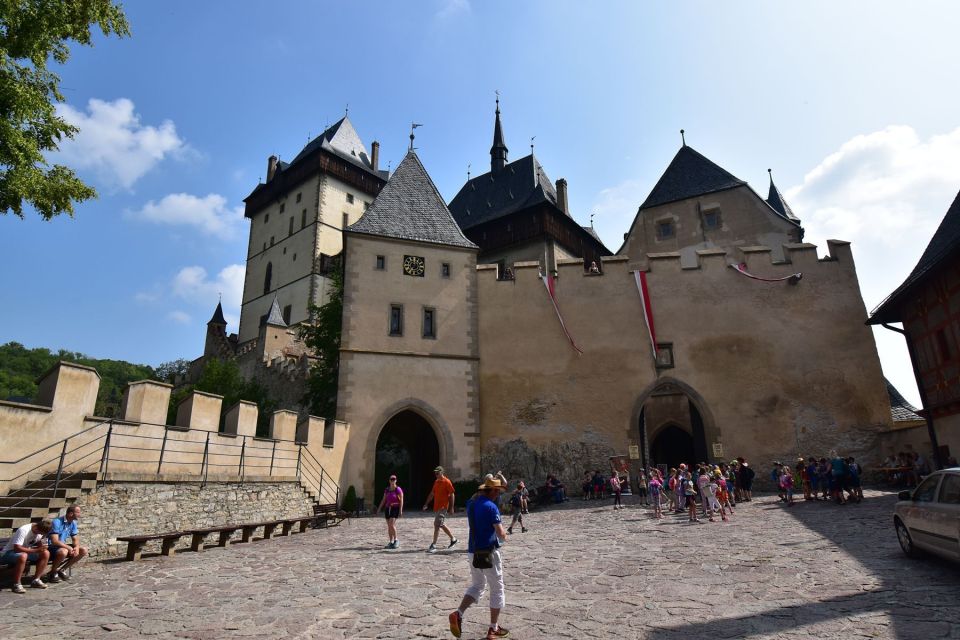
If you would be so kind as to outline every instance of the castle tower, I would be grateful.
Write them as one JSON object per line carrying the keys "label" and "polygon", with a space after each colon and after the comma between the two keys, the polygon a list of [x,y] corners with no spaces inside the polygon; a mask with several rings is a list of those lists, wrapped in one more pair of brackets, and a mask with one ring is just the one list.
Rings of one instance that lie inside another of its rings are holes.
{"label": "castle tower", "polygon": [[219,301],[213,315],[207,325],[207,329],[203,356],[223,356],[227,338],[226,331],[227,322],[223,314],[222,305]]}
{"label": "castle tower", "polygon": [[500,117],[499,102],[499,98],[497,98],[496,105],[493,144],[490,151],[491,159],[491,172],[496,172],[504,168],[507,163],[508,149],[505,144]]}
{"label": "castle tower", "polygon": [[266,181],[259,184],[246,199],[245,216],[251,221],[239,333],[240,345],[256,338],[269,313],[273,299],[277,297],[288,324],[293,325],[308,319],[310,304],[323,304],[328,298],[328,275],[333,265],[332,256],[340,254],[342,229],[359,219],[385,183],[387,172],[378,168],[379,145],[375,141],[370,155],[348,117],[345,116],[307,144],[291,162],[283,162],[272,156],[268,159]]}
{"label": "castle tower", "polygon": [[369,496],[394,472],[412,504],[420,504],[432,486],[434,466],[443,465],[450,477],[474,477],[478,471],[477,444],[479,436],[478,357],[476,283],[476,246],[461,232],[415,152],[409,151],[366,214],[344,233],[344,297],[337,416],[352,425],[342,486],[353,485]]}

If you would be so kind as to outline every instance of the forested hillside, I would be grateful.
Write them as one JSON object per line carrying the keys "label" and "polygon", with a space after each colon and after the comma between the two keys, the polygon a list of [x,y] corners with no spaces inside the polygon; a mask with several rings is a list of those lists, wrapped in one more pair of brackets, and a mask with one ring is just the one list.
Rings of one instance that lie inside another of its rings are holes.
{"label": "forested hillside", "polygon": [[152,367],[116,360],[93,358],[81,353],[59,350],[55,352],[45,348],[28,349],[19,343],[10,342],[0,346],[0,399],[27,402],[35,401],[37,393],[36,380],[60,360],[74,362],[95,368],[101,376],[101,380],[95,413],[99,416],[113,417],[119,412],[123,391],[128,382],[143,379],[154,379],[162,375]]}

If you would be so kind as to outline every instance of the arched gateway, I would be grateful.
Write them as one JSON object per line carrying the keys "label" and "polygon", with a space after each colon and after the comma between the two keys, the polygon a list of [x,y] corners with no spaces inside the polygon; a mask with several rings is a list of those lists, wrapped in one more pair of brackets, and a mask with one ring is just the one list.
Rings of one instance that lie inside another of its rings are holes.
{"label": "arched gateway", "polygon": [[434,479],[433,470],[440,462],[440,446],[433,429],[427,420],[417,412],[407,409],[396,414],[385,423],[377,438],[375,460],[375,478],[373,506],[378,504],[390,474],[396,474],[399,486],[403,488],[405,496],[405,509],[419,509],[431,489]]}
{"label": "arched gateway", "polygon": [[719,433],[703,398],[688,385],[672,378],[661,378],[642,393],[635,406],[634,414],[643,466],[660,465],[675,467],[681,463],[694,464],[699,462],[714,461],[713,450],[708,448],[708,442],[719,442]]}

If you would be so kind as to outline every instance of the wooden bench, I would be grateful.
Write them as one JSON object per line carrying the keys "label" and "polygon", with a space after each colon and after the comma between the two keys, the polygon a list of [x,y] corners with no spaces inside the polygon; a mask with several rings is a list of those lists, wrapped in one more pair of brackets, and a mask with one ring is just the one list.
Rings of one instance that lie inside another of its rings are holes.
{"label": "wooden bench", "polygon": [[223,525],[225,526],[214,527],[203,529],[190,530],[185,533],[191,535],[191,550],[197,552],[203,551],[206,538],[209,534],[214,533],[219,534],[218,541],[216,546],[221,547],[227,547],[230,543],[230,539],[233,533],[242,528],[242,525]]}
{"label": "wooden bench", "polygon": [[140,559],[142,554],[142,550],[146,543],[153,540],[161,540],[161,554],[165,556],[173,556],[175,552],[175,547],[180,538],[187,534],[184,532],[177,531],[151,535],[128,536],[116,538],[119,542],[128,542],[126,560],[131,561],[136,561]]}
{"label": "wooden bench", "polygon": [[337,526],[349,515],[344,511],[340,510],[334,502],[327,504],[313,504],[313,521],[316,528],[333,526]]}
{"label": "wooden bench", "polygon": [[[281,535],[286,536],[291,535],[291,533],[304,533],[309,525],[314,520],[314,516],[305,516],[301,517],[286,519],[282,521],[282,531]],[[297,530],[293,530],[295,526]]]}

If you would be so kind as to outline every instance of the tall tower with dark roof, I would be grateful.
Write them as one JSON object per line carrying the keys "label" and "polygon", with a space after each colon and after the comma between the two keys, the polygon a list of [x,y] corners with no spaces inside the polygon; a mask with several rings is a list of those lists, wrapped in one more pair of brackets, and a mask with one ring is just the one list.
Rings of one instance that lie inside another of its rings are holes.
{"label": "tall tower with dark roof", "polygon": [[499,103],[499,97],[496,101],[495,122],[493,144],[490,151],[491,159],[491,171],[496,172],[504,168],[508,161],[508,149],[504,141],[500,116]]}

